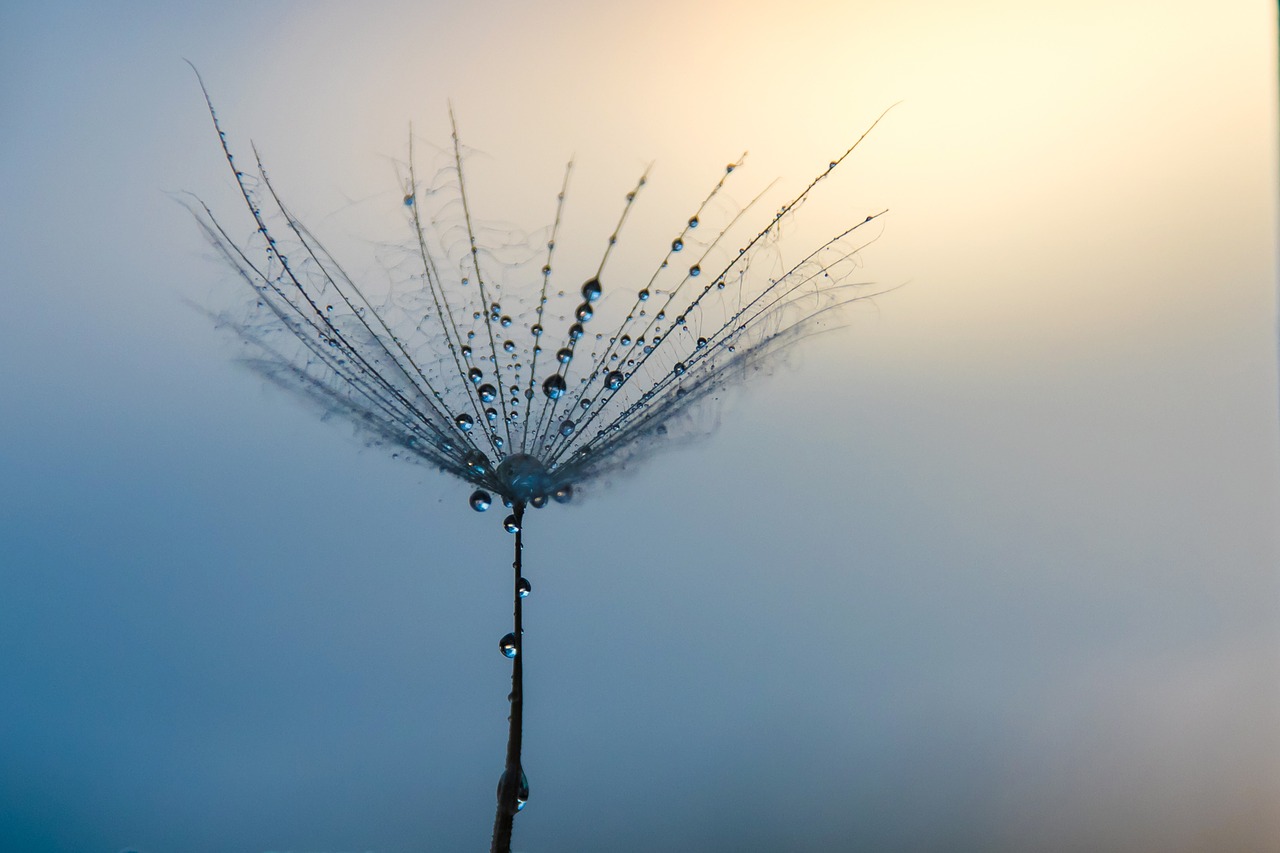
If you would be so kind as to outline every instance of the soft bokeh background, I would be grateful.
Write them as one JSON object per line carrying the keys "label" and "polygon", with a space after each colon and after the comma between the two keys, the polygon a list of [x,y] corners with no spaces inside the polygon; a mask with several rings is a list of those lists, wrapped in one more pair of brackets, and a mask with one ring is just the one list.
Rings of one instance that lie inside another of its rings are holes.
{"label": "soft bokeh background", "polygon": [[7,3],[0,10],[0,342],[0,849],[16,851],[457,851],[486,849],[504,741],[508,667],[495,648],[508,623],[509,536],[465,507],[466,487],[363,446],[234,362],[235,347],[187,302],[217,308],[229,279],[171,193],[193,190],[248,234],[186,57],[199,66],[236,141],[256,140],[292,206],[345,254],[372,256],[379,213],[400,200],[392,160],[404,156],[407,128],[445,143],[449,98],[478,157],[471,182],[488,215],[536,228],[546,222],[565,158],[577,153],[576,230],[597,228],[647,161],[657,162],[627,246],[656,253],[726,161],[751,148],[750,179],[797,189],[890,104],[903,101],[799,219],[794,246],[888,206],[884,235],[864,256],[869,280],[908,286],[850,313],[848,330],[823,337],[736,397],[712,439],[668,454],[575,504],[529,517],[526,760],[533,795],[516,828],[522,851],[1280,851],[1280,618],[1275,271],[1276,11],[1271,3],[1128,2],[482,2],[234,2],[179,12],[171,3]]}

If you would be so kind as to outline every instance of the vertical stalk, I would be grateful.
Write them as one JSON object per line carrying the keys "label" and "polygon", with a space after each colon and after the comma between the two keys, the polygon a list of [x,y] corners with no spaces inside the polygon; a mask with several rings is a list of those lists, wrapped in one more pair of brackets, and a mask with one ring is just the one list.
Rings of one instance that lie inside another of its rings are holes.
{"label": "vertical stalk", "polygon": [[523,786],[523,772],[521,767],[522,721],[523,702],[522,687],[522,598],[520,592],[520,583],[522,576],[522,545],[524,502],[515,502],[513,512],[516,523],[513,584],[515,656],[512,660],[512,687],[510,698],[509,732],[504,772],[499,783],[491,853],[510,853],[513,819],[519,808],[518,796]]}

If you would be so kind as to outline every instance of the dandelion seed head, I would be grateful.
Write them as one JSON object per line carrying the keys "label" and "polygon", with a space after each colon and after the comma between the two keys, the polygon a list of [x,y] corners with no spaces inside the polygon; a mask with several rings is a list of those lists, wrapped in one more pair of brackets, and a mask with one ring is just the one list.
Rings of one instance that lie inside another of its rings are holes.
{"label": "dandelion seed head", "polygon": [[[228,322],[257,352],[250,363],[267,377],[357,425],[376,443],[473,484],[471,507],[486,510],[496,494],[507,504],[567,503],[576,489],[643,456],[670,439],[677,424],[685,435],[701,432],[695,408],[812,333],[840,307],[869,295],[867,284],[853,281],[861,249],[874,235],[875,213],[825,243],[788,252],[779,250],[779,237],[818,179],[771,215],[761,212],[763,192],[744,204],[731,202],[727,184],[742,179],[741,157],[725,168],[693,210],[677,211],[678,235],[655,248],[646,268],[623,265],[614,255],[633,217],[644,215],[645,174],[591,236],[576,235],[575,243],[595,243],[594,272],[567,289],[557,270],[574,266],[557,257],[564,210],[575,202],[567,170],[559,193],[548,195],[549,227],[530,233],[497,224],[471,205],[466,158],[457,146],[432,167],[411,152],[401,167],[403,191],[396,198],[407,236],[384,250],[385,282],[359,282],[287,208],[259,162],[255,175],[232,167],[257,235],[242,245],[202,203],[192,206],[208,237],[253,290],[250,310]],[[230,143],[215,117],[220,142],[230,163]],[[692,285],[706,270],[712,283]],[[690,263],[670,264],[675,252]]]}

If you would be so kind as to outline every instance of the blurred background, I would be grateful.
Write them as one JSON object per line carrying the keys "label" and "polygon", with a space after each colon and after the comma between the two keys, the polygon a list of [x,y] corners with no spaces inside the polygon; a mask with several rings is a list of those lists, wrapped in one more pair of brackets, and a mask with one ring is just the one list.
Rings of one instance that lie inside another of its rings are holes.
{"label": "blurred background", "polygon": [[1280,552],[1275,293],[1276,9],[1269,3],[1115,2],[522,2],[232,2],[179,11],[163,2],[7,4],[0,12],[0,294],[0,849],[18,851],[387,853],[487,849],[505,741],[510,543],[497,514],[467,509],[469,487],[371,448],[236,363],[237,345],[199,309],[224,309],[238,291],[174,195],[195,192],[242,238],[250,233],[187,58],[199,68],[241,157],[253,139],[292,209],[354,270],[376,273],[379,242],[396,242],[408,132],[447,145],[449,100],[474,157],[467,177],[482,215],[532,229],[548,224],[566,159],[577,157],[564,230],[590,245],[646,163],[656,163],[623,245],[646,274],[725,164],[751,149],[739,202],[777,176],[782,204],[892,104],[901,101],[785,233],[781,251],[799,253],[871,212],[891,209],[864,260],[865,280],[902,288],[847,312],[848,328],[818,338],[726,400],[718,432],[526,520],[526,765],[532,796],[515,829],[521,851],[1280,851]]}

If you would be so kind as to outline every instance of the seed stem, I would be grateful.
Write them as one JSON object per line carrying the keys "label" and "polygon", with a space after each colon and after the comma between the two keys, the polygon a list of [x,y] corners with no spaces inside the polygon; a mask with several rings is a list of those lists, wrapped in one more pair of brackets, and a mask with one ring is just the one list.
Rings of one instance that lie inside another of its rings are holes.
{"label": "seed stem", "polygon": [[491,853],[510,853],[513,819],[519,807],[517,801],[523,775],[521,761],[523,696],[522,691],[522,599],[519,588],[522,575],[522,530],[525,504],[517,501],[512,509],[516,524],[513,568],[514,572],[513,584],[515,655],[512,661],[512,688],[510,696],[511,712],[504,773],[499,784]]}

